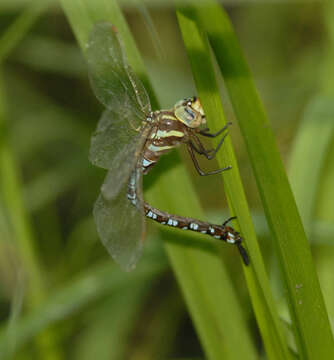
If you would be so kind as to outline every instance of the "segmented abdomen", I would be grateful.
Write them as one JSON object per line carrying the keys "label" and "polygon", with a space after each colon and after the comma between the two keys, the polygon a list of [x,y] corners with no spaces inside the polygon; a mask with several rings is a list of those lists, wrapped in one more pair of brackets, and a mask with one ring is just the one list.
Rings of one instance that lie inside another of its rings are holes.
{"label": "segmented abdomen", "polygon": [[238,232],[237,232],[232,228],[228,226],[222,226],[213,224],[206,222],[200,221],[196,219],[174,215],[168,213],[155,208],[148,204],[144,202],[144,207],[145,215],[153,220],[161,224],[170,226],[185,230],[189,230],[194,231],[214,237],[214,238],[223,240],[229,243],[234,244],[238,242],[241,242],[241,238]]}
{"label": "segmented abdomen", "polygon": [[238,249],[245,265],[249,265],[250,260],[247,252],[242,244],[242,239],[239,233],[229,226],[225,224],[233,218],[228,219],[225,223],[221,225],[217,225],[191,218],[184,217],[173,215],[155,208],[148,204],[144,202],[144,207],[145,215],[151,219],[161,224],[187,230],[195,231],[204,234],[211,236],[217,239],[225,241],[238,247]]}

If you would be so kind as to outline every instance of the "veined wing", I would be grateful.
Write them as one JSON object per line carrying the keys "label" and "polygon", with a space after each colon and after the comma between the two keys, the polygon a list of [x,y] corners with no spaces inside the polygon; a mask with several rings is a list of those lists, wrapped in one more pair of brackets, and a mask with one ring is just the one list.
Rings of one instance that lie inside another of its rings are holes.
{"label": "veined wing", "polygon": [[139,168],[135,170],[135,178],[138,197],[137,198],[137,206],[135,206],[127,199],[128,185],[129,184],[125,183],[116,197],[111,200],[107,200],[101,192],[95,204],[93,213],[99,235],[103,244],[114,259],[121,267],[127,271],[133,270],[140,256],[145,234],[145,225],[141,192],[142,186],[142,173]]}
{"label": "veined wing", "polygon": [[121,115],[109,110],[106,110],[99,121],[96,131],[92,137],[89,157],[91,162],[95,165],[109,170],[104,183],[101,189],[105,198],[110,200],[116,196],[125,182],[127,182],[131,172],[136,166],[143,146],[149,133],[151,128],[150,124],[144,125],[140,132],[138,132],[131,128]]}
{"label": "veined wing", "polygon": [[92,136],[89,157],[90,161],[96,166],[108,169],[116,168],[115,164],[122,165],[116,159],[120,153],[127,154],[126,148],[129,146],[136,148],[141,136],[141,133],[129,127],[122,115],[110,110],[105,110],[102,115],[98,123],[96,130]]}
{"label": "veined wing", "polygon": [[108,109],[123,115],[131,124],[131,126],[137,129],[141,126],[143,119],[151,109],[148,95],[143,85],[134,73],[128,64],[124,50],[115,27],[109,23],[98,23],[94,27],[91,33],[89,41],[86,46],[86,54],[88,62],[91,82],[96,96]]}

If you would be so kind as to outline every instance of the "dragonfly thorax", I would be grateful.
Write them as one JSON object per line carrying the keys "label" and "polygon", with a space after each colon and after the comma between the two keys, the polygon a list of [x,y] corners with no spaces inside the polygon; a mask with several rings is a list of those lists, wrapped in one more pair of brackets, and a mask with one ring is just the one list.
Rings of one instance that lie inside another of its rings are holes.
{"label": "dragonfly thorax", "polygon": [[152,112],[147,116],[147,121],[151,122],[152,130],[144,146],[143,152],[142,165],[143,172],[145,174],[154,166],[161,156],[182,143],[186,143],[194,131],[206,122],[204,112],[198,97],[187,98],[176,103],[172,109],[168,110],[159,110]]}
{"label": "dragonfly thorax", "polygon": [[189,132],[194,131],[187,126],[176,116],[173,108],[169,110],[162,110],[154,111],[151,116],[152,117],[151,124],[151,130],[143,148],[142,163],[142,169],[145,174],[155,165],[162,155],[170,151],[170,150],[187,141],[189,137]]}

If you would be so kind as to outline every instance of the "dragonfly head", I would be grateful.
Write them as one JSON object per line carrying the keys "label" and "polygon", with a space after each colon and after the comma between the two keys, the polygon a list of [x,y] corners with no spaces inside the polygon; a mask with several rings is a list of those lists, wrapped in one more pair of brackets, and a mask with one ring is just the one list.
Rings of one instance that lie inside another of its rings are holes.
{"label": "dragonfly head", "polygon": [[174,113],[177,119],[183,123],[187,126],[191,128],[196,128],[205,123],[206,120],[203,108],[200,102],[199,98],[195,97],[185,99],[181,100],[174,105]]}

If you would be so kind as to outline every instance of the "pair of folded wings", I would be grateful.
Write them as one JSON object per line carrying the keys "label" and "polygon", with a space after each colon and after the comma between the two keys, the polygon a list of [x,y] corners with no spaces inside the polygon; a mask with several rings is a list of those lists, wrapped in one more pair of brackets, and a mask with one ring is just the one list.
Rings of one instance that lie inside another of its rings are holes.
{"label": "pair of folded wings", "polygon": [[[89,40],[86,46],[86,56],[88,63],[90,80],[96,96],[106,108],[102,115],[91,141],[90,160],[93,164],[108,170],[101,192],[95,204],[93,213],[99,235],[103,243],[113,258],[126,270],[131,270],[135,265],[140,255],[145,229],[144,218],[142,212],[142,176],[140,160],[140,153],[150,129],[150,125],[145,125],[144,121],[151,108],[148,95],[143,85],[133,72],[128,64],[122,44],[114,26],[108,23],[99,23],[94,26]],[[134,206],[127,200],[128,180],[131,175],[136,181],[138,207]]]}

